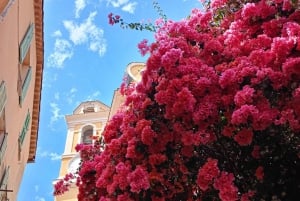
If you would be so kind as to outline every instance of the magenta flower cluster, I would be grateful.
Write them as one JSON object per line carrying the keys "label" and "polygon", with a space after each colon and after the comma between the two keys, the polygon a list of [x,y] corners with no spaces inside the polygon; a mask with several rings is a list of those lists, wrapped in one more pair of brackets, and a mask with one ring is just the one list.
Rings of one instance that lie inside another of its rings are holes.
{"label": "magenta flower cluster", "polygon": [[188,18],[179,22],[168,21],[158,30],[155,36],[156,42],[148,45],[146,40],[139,45],[142,54],[150,53],[141,82],[135,85],[123,85],[122,91],[126,96],[124,107],[110,120],[103,133],[105,144],[103,151],[92,146],[87,157],[83,157],[79,175],[79,200],[99,201],[133,201],[142,200],[165,201],[194,201],[219,200],[223,201],[276,200],[297,200],[300,189],[299,171],[300,167],[300,15],[299,1],[281,0],[272,1],[266,0],[248,1],[216,0],[209,3],[206,11],[194,9]]}

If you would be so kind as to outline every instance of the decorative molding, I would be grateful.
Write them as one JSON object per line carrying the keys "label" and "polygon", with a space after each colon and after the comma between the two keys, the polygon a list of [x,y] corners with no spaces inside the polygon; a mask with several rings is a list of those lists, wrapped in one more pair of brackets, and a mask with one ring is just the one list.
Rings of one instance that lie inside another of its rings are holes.
{"label": "decorative molding", "polygon": [[64,154],[62,155],[62,159],[66,159],[75,157],[77,153],[71,153],[69,154]]}
{"label": "decorative molding", "polygon": [[68,127],[74,127],[76,125],[81,124],[96,123],[101,123],[106,124],[107,120],[108,122],[108,117],[95,117],[97,118],[83,119],[82,118],[70,120],[67,121]]}
{"label": "decorative molding", "polygon": [[[73,112],[73,114],[80,114],[78,115],[85,114],[98,113],[102,112],[106,112],[110,110],[110,107],[100,101],[96,100],[98,101],[90,101],[82,102]],[[96,112],[84,113],[85,108],[87,108],[88,107],[93,107],[97,110],[94,111]]]}
{"label": "decorative molding", "polygon": [[30,141],[29,154],[27,162],[31,163],[35,161],[36,152],[37,148],[38,130],[39,126],[40,112],[41,94],[43,74],[44,62],[44,13],[43,8],[44,4],[44,0],[33,0],[34,6],[34,25],[35,31],[34,29],[35,34],[36,58],[35,72],[34,89],[33,106],[32,111],[32,119],[31,128]]}

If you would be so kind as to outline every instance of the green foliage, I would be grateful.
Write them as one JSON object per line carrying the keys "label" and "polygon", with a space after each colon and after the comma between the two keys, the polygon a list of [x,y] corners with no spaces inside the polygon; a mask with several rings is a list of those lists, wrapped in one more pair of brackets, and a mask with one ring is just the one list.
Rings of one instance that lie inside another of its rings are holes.
{"label": "green foliage", "polygon": [[[125,21],[118,15],[114,15],[111,13],[108,15],[109,19],[109,24],[113,25],[119,23],[121,28],[126,29],[137,30],[142,31],[144,30],[152,32],[156,32],[159,27],[159,25],[156,25],[150,22],[149,23],[135,22],[131,22],[129,23]],[[154,8],[157,12],[160,17],[164,22],[165,24],[167,21],[167,17],[161,8],[158,2],[157,1],[153,1],[153,6]]]}

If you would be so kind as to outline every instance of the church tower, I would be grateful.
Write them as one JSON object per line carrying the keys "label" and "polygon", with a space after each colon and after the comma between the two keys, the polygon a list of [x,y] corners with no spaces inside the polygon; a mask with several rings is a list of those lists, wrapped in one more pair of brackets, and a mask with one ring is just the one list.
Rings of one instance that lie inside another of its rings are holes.
{"label": "church tower", "polygon": [[[121,95],[119,88],[114,91],[111,108],[99,101],[89,101],[81,103],[74,111],[72,115],[66,115],[65,119],[67,124],[67,134],[64,153],[63,153],[61,161],[61,165],[58,179],[62,179],[67,174],[76,172],[80,164],[80,158],[78,154],[75,149],[76,145],[81,143],[85,144],[89,144],[93,143],[93,137],[99,138],[106,124],[113,116],[118,110],[123,103],[125,99],[125,97]],[[126,67],[127,84],[134,83],[141,81],[141,74],[145,68],[145,64],[140,62],[132,62]],[[67,192],[62,195],[55,196],[54,201],[77,201],[78,190],[75,183],[73,183]]]}
{"label": "church tower", "polygon": [[[110,109],[111,108],[99,101],[88,101],[82,103],[74,110],[73,114],[69,115],[65,117],[67,125],[67,134],[64,152],[61,159],[61,165],[58,179],[62,178],[68,173],[74,173],[79,166],[80,160],[79,154],[75,150],[76,145],[81,143],[86,144],[93,144],[93,136],[100,136],[108,119]],[[54,200],[57,201],[77,201],[77,197],[78,191],[75,183],[71,185],[70,190],[62,195],[56,196]]]}

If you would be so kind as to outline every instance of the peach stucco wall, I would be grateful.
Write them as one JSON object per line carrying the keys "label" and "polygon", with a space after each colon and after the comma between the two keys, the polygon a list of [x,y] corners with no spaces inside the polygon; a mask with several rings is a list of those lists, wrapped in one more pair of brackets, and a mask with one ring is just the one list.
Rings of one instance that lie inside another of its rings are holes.
{"label": "peach stucco wall", "polygon": [[18,138],[21,131],[28,111],[32,117],[36,67],[37,62],[36,55],[36,44],[35,31],[34,31],[29,50],[30,52],[30,66],[32,66],[32,75],[28,90],[21,106],[19,103],[18,82],[19,56],[19,46],[30,24],[35,22],[34,5],[34,0],[15,0],[11,5],[3,17],[0,22],[0,82],[5,81],[7,100],[5,106],[5,114],[6,132],[8,133],[7,146],[4,158],[0,165],[0,175],[1,177],[5,167],[9,166],[8,189],[14,191],[8,193],[8,198],[12,201],[17,199],[17,194],[23,174],[25,166],[28,160],[29,154],[31,127],[31,120],[23,143],[20,150],[18,144]]}

